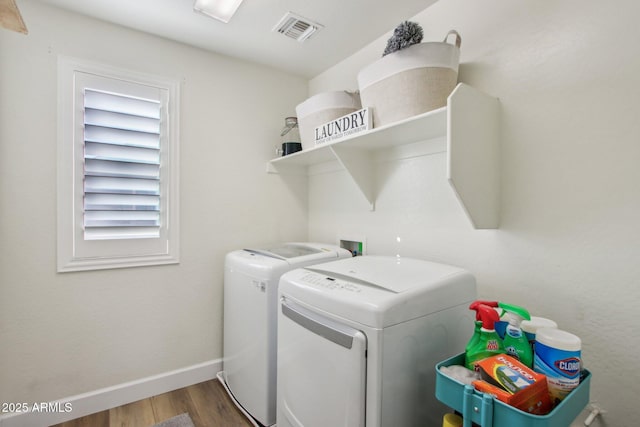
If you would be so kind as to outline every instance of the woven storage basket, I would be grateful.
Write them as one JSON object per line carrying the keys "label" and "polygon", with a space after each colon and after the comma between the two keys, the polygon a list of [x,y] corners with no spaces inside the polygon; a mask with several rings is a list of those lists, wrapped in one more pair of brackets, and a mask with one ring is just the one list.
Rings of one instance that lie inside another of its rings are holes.
{"label": "woven storage basket", "polygon": [[315,128],[331,121],[358,110],[361,108],[360,98],[358,92],[336,91],[334,92],[326,92],[320,93],[309,98],[296,107],[296,111],[303,150],[315,147],[315,141],[314,134]]}
{"label": "woven storage basket", "polygon": [[[448,33],[443,42],[428,42],[416,44],[387,55],[361,70],[357,77],[363,107],[372,107],[373,125],[377,127],[423,113],[446,105],[447,98],[457,84],[461,39],[458,33],[453,30]],[[455,36],[453,44],[447,42],[451,35]]]}

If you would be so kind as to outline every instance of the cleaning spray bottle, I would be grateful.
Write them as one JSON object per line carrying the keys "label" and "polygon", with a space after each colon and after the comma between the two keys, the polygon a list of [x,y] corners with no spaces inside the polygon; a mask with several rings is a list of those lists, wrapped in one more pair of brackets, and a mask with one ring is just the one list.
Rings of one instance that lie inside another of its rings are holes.
{"label": "cleaning spray bottle", "polygon": [[465,348],[465,354],[476,344],[478,340],[480,335],[480,331],[482,324],[478,307],[481,305],[492,307],[498,307],[498,301],[491,301],[475,300],[469,307],[470,310],[474,310],[476,312],[476,316],[473,334],[471,338],[468,342]]}
{"label": "cleaning spray bottle", "polygon": [[498,354],[504,354],[505,352],[502,342],[496,332],[494,325],[499,319],[498,313],[490,306],[479,304],[477,308],[478,314],[481,320],[481,326],[477,341],[471,344],[470,348],[466,352],[465,361],[465,365],[468,369],[475,370],[477,362],[491,356]]}
{"label": "cleaning spray bottle", "polygon": [[521,329],[521,321],[531,319],[529,312],[525,308],[518,306],[501,302],[498,305],[506,312],[503,316],[509,323],[506,328],[503,340],[503,344],[506,352],[511,356],[517,359],[523,364],[530,368],[533,366],[533,353],[528,339]]}

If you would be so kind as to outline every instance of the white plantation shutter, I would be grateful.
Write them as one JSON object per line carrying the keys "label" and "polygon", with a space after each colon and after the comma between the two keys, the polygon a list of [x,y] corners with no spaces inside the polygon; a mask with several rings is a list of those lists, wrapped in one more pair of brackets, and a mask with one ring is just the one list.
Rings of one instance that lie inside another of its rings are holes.
{"label": "white plantation shutter", "polygon": [[178,179],[178,116],[179,84],[177,80],[134,72],[60,56],[58,71],[58,249],[58,272],[177,263],[179,258]]}
{"label": "white plantation shutter", "polygon": [[86,88],[84,94],[84,239],[153,238],[159,237],[160,224],[160,135],[161,105],[159,101],[140,99],[125,95],[105,92]]}

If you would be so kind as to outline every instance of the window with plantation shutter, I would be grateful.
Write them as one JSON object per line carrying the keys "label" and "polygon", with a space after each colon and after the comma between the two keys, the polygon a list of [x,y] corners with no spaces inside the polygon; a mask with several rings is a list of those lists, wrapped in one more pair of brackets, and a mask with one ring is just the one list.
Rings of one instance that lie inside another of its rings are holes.
{"label": "window with plantation shutter", "polygon": [[178,226],[177,217],[177,82],[61,57],[59,64],[59,172],[58,271],[67,271],[177,263]]}
{"label": "window with plantation shutter", "polygon": [[103,239],[153,237],[159,237],[160,216],[160,102],[134,98],[129,96],[98,91],[86,88],[84,94],[84,226],[86,239]]}

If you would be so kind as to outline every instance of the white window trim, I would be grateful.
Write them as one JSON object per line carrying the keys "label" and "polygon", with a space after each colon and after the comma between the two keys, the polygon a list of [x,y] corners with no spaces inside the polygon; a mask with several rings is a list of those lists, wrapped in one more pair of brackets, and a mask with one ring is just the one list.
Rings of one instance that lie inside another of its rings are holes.
{"label": "white window trim", "polygon": [[[175,264],[179,262],[179,114],[179,95],[180,82],[176,80],[127,70],[74,58],[59,56],[58,61],[58,78],[57,187],[57,272],[64,272],[145,266],[167,264]],[[169,99],[167,133],[169,144],[165,144],[161,168],[163,175],[168,181],[165,191],[167,214],[163,225],[164,233],[160,250],[148,251],[141,253],[130,253],[133,242],[126,240],[94,241],[95,245],[104,245],[117,250],[118,254],[100,255],[83,253],[78,239],[82,239],[82,219],[78,217],[77,198],[83,196],[82,179],[78,179],[78,155],[82,155],[82,146],[77,143],[76,132],[82,132],[82,124],[78,124],[75,119],[75,77],[78,72],[160,88],[167,91]]]}

